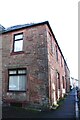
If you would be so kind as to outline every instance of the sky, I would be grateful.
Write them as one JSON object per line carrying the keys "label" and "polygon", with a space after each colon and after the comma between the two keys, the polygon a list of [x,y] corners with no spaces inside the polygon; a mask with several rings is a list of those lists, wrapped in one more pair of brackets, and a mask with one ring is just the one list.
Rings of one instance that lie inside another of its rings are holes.
{"label": "sky", "polygon": [[78,79],[78,1],[80,0],[0,0],[0,24],[7,28],[8,27],[13,26],[19,24],[36,23],[45,21],[49,21],[51,27],[58,43],[60,47],[66,61],[70,70],[70,76],[75,78]]}

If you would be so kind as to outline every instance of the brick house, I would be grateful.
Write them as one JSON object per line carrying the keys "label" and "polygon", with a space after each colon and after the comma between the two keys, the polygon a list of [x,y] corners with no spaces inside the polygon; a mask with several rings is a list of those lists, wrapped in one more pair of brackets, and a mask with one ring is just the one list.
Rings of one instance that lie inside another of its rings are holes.
{"label": "brick house", "polygon": [[68,67],[66,61],[65,63],[65,75],[66,87],[66,92],[68,93],[70,90],[70,84],[71,86],[70,81],[70,71]]}
{"label": "brick house", "polygon": [[[1,106],[2,98],[2,36],[0,34],[0,104]],[[1,34],[4,28],[1,24],[0,26],[0,32]]]}
{"label": "brick house", "polygon": [[57,104],[57,101],[64,96],[66,92],[69,92],[69,85],[70,87],[69,79],[66,78],[70,78],[70,73],[67,65],[63,55],[59,46],[52,30],[48,21],[45,21],[45,22],[20,25],[14,26],[4,30],[2,33],[2,45],[3,49],[2,54],[2,83],[3,101],[10,104],[16,104],[26,108],[30,107],[35,108],[43,108],[47,107],[49,108],[53,106],[55,104]]}

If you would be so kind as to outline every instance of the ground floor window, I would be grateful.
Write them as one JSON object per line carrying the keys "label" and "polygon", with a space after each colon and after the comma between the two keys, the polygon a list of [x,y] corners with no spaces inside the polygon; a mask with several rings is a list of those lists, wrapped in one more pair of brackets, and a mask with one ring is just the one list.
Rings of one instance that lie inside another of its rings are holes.
{"label": "ground floor window", "polygon": [[60,75],[57,71],[57,79],[58,89],[60,89]]}
{"label": "ground floor window", "polygon": [[8,90],[11,91],[25,91],[26,89],[26,83],[27,79],[26,74],[26,69],[10,69],[8,72],[9,77],[9,81],[8,84],[9,82],[8,86]]}

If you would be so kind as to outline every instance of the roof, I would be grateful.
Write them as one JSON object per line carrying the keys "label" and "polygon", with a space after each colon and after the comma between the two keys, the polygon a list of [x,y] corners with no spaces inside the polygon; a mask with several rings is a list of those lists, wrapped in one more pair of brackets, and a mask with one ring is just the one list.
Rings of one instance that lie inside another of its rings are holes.
{"label": "roof", "polygon": [[61,54],[64,60],[66,67],[67,65],[68,70],[70,69],[68,67],[65,59],[59,46],[54,34],[52,30],[48,21],[43,21],[45,22],[35,23],[25,24],[12,26],[8,28],[4,28],[3,26],[4,30],[3,28],[2,33],[3,34],[17,30],[30,27],[41,25],[47,24],[53,36],[56,43]]}
{"label": "roof", "polygon": [[13,31],[21,29],[30,27],[39,25],[43,24],[47,24],[48,22],[49,21],[44,21],[46,22],[36,23],[24,24],[12,26],[8,28],[5,28],[3,32],[2,30],[2,34]]}
{"label": "roof", "polygon": [[16,30],[23,28],[32,26],[34,23],[30,23],[32,24],[25,24],[12,26],[6,29],[5,29],[4,33],[7,32],[13,31]]}

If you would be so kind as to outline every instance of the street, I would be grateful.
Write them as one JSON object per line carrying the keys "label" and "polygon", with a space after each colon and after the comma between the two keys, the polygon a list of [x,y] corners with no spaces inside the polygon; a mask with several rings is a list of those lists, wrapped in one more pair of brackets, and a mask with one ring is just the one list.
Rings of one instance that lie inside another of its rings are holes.
{"label": "street", "polygon": [[55,110],[45,111],[38,112],[34,111],[33,112],[29,111],[26,110],[22,108],[12,107],[3,107],[2,112],[2,118],[56,118],[54,119],[58,118],[71,119],[75,120],[75,90],[73,89],[63,101],[61,105]]}

